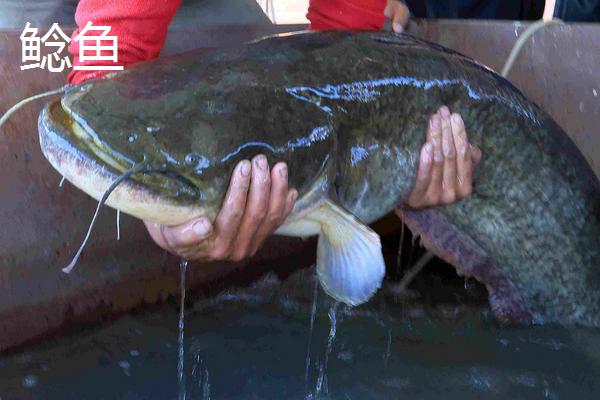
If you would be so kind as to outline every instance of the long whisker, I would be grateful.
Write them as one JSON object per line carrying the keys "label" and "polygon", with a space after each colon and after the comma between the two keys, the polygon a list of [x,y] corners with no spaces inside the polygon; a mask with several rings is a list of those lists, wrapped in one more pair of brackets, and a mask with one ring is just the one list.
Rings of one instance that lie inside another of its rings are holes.
{"label": "long whisker", "polygon": [[148,166],[148,162],[143,162],[136,165],[113,181],[113,182],[104,193],[101,199],[98,203],[96,210],[90,224],[87,232],[83,241],[74,257],[68,266],[62,269],[63,272],[69,274],[76,264],[89,238],[94,225],[100,210],[110,195],[116,188],[120,184],[134,174],[143,171]]}
{"label": "long whisker", "polygon": [[0,127],[8,120],[11,115],[23,106],[30,102],[34,101],[41,98],[50,96],[58,94],[65,92],[70,85],[65,85],[59,88],[46,92],[29,97],[22,100],[16,104],[7,111],[5,113],[0,119]]}

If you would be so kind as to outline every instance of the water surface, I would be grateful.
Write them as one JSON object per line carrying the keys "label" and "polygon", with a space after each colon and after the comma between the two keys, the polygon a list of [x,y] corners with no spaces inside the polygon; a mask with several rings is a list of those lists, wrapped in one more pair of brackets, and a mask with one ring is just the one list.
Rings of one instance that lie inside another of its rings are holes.
{"label": "water surface", "polygon": [[[506,327],[495,322],[486,306],[447,301],[431,305],[422,300],[408,300],[395,296],[388,285],[367,305],[353,309],[334,304],[319,288],[311,335],[311,318],[315,293],[314,270],[298,272],[283,283],[273,276],[267,276],[250,287],[224,292],[213,298],[199,301],[187,310],[185,324],[185,378],[187,399],[459,399],[600,399],[600,331],[553,326],[535,327]],[[179,390],[178,367],[178,307],[167,307],[124,317],[106,326],[90,329],[0,358],[0,399],[177,399]]]}

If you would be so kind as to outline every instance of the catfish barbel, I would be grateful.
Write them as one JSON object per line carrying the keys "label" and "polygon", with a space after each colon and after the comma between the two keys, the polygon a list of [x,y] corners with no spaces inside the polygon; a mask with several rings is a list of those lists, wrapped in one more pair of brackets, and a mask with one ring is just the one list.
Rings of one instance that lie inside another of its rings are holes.
{"label": "catfish barbel", "polygon": [[329,32],[274,36],[233,49],[205,53],[197,52],[151,61],[104,78],[68,88],[61,100],[49,103],[39,117],[41,147],[48,160],[68,181],[98,200],[122,173],[129,171],[128,179],[121,179],[106,204],[141,219],[175,225],[200,216],[215,217],[223,199],[234,164],[263,152],[272,162],[283,161],[288,164],[290,186],[299,190],[298,202],[277,234],[299,236],[318,235],[317,270],[322,287],[334,298],[354,306],[368,300],[381,285],[385,270],[379,238],[367,225],[400,206],[414,185],[420,148],[429,117],[442,103],[463,116],[471,141],[480,147],[485,157],[476,170],[473,195],[452,205],[402,212],[405,222],[430,250],[456,267],[460,274],[475,278],[487,286],[492,311],[501,319],[529,323],[561,323],[600,326],[600,182],[565,132],[544,112],[499,75],[463,55],[405,34]]}

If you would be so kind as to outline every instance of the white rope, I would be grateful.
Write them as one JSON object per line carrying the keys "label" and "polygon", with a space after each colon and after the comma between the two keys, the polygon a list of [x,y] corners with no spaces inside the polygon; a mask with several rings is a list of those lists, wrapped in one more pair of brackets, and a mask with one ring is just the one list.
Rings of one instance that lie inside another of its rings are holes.
{"label": "white rope", "polygon": [[116,214],[116,223],[117,237],[117,241],[120,241],[120,209],[117,209]]}
{"label": "white rope", "polygon": [[501,75],[504,77],[507,77],[514,63],[516,58],[520,52],[522,48],[529,38],[537,31],[549,25],[556,24],[563,24],[563,21],[556,19],[550,20],[539,20],[533,23],[525,29],[523,33],[519,37],[515,43],[501,71]]}

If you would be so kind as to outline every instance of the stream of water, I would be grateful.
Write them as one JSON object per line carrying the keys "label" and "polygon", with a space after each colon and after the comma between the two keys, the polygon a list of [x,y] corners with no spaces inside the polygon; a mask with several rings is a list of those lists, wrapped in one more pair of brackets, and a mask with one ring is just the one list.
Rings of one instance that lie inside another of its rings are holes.
{"label": "stream of water", "polygon": [[178,385],[178,400],[186,400],[186,389],[185,366],[185,307],[186,285],[186,273],[188,261],[183,259],[180,263],[180,306],[178,326],[179,331],[178,338],[178,361],[177,365]]}

